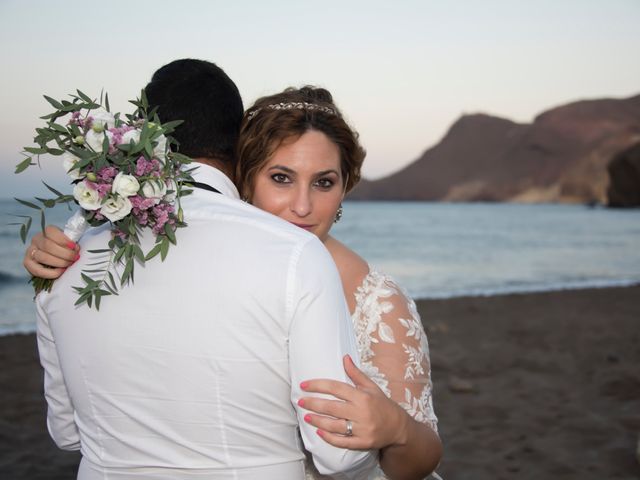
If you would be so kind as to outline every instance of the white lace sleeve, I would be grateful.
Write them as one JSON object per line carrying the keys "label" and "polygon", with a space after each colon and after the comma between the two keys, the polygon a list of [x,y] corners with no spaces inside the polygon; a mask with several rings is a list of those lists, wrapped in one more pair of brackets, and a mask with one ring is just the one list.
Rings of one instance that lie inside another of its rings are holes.
{"label": "white lace sleeve", "polygon": [[387,276],[372,269],[356,292],[356,308],[352,317],[354,323],[362,367],[366,374],[375,381],[385,394],[402,406],[415,420],[427,424],[437,433],[437,418],[434,412],[432,398],[432,388],[428,341],[414,302]]}

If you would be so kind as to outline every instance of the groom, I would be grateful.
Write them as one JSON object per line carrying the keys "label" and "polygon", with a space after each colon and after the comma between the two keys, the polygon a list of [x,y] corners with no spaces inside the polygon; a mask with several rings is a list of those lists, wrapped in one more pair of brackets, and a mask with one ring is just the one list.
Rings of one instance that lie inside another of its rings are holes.
{"label": "groom", "polygon": [[[301,380],[326,377],[348,382],[342,366],[342,355],[357,353],[337,270],[317,237],[240,201],[230,176],[234,169],[234,148],[243,112],[242,102],[236,86],[220,68],[209,62],[186,59],[173,62],[157,70],[146,89],[150,105],[157,106],[161,121],[185,120],[176,132],[181,152],[194,158],[200,166],[193,175],[197,188],[181,201],[188,227],[180,231],[178,245],[163,263],[150,262],[136,274],[136,285],[124,289],[97,311],[73,305],[72,286],[81,283],[79,273],[103,254],[87,252],[105,247],[111,235],[107,226],[90,229],[81,240],[83,255],[55,284],[51,293],[41,293],[37,299],[39,352],[44,369],[49,431],[59,448],[82,450],[78,479],[167,479],[172,478],[304,479],[303,458],[298,440],[298,429],[320,472],[353,479],[362,475],[376,462],[373,453],[342,450],[325,443],[303,419],[305,411],[298,406]],[[149,250],[155,239],[147,231],[141,239],[143,249]]]}

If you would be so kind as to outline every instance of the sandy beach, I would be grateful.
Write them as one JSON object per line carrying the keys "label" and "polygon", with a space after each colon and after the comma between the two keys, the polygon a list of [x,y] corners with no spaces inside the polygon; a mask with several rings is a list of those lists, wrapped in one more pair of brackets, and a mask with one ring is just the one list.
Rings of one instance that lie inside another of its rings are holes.
{"label": "sandy beach", "polygon": [[[640,286],[633,287],[419,301],[418,306],[430,338],[436,410],[440,419],[440,432],[445,445],[445,456],[438,471],[446,479],[632,479],[640,479],[640,453],[636,453],[640,434]],[[58,450],[48,436],[45,423],[45,406],[42,390],[42,373],[38,362],[34,335],[0,336],[0,479],[73,479],[79,455]]]}

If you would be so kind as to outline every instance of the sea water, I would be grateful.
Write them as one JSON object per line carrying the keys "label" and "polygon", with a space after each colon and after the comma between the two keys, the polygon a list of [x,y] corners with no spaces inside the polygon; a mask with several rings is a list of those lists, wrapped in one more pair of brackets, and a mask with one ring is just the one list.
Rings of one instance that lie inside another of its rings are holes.
{"label": "sea water", "polygon": [[[543,205],[400,202],[345,202],[343,219],[331,230],[334,236],[355,250],[373,266],[391,275],[415,298],[443,298],[471,295],[489,295],[574,288],[618,286],[640,283],[640,210],[619,210],[570,205]],[[8,214],[35,213],[11,200],[1,200],[0,205],[0,268],[0,334],[33,331],[35,317],[31,286],[27,284],[28,276],[21,266],[25,247],[19,240],[18,227],[6,225],[17,220]],[[62,225],[71,212],[62,207],[47,214],[47,222]],[[39,217],[35,216],[32,231],[39,230]]]}

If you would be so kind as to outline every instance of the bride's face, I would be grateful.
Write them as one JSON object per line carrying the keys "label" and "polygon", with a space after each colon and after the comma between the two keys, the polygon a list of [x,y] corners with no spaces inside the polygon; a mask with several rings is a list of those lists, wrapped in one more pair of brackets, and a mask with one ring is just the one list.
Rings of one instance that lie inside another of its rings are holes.
{"label": "bride's face", "polygon": [[253,205],[277,216],[311,232],[324,241],[334,221],[336,213],[344,196],[344,185],[340,167],[340,153],[338,147],[323,133],[313,130],[309,130],[297,139],[283,142],[256,176],[252,196]]}

